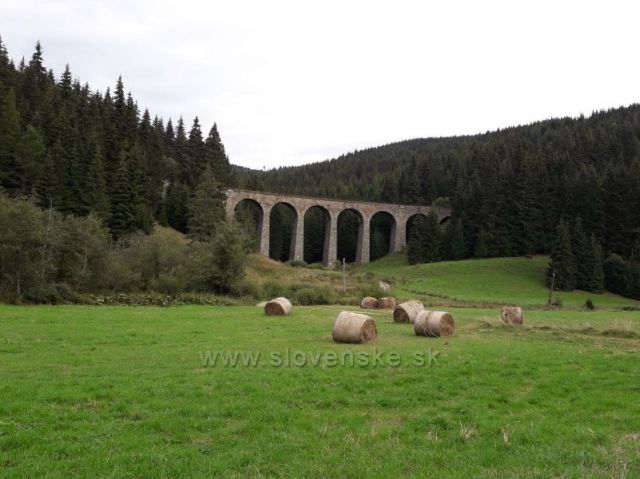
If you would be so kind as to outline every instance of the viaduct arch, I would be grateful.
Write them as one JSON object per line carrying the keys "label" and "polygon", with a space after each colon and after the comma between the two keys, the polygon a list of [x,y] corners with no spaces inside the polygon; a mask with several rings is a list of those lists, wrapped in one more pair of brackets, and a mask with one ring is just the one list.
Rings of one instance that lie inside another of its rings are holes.
{"label": "viaduct arch", "polygon": [[304,215],[311,207],[321,207],[327,214],[322,263],[328,267],[337,264],[337,231],[338,217],[344,210],[353,210],[361,216],[356,253],[356,262],[360,264],[370,262],[370,229],[371,219],[378,213],[390,214],[394,221],[392,234],[390,239],[389,252],[399,251],[406,246],[406,233],[408,220],[416,215],[427,215],[434,211],[440,223],[451,215],[450,209],[445,207],[404,205],[372,202],[328,199],[237,189],[227,189],[225,193],[226,199],[225,204],[227,216],[233,217],[236,207],[244,200],[249,200],[259,206],[260,217],[258,222],[259,246],[260,255],[269,257],[270,214],[273,207],[282,203],[286,204],[294,210],[291,244],[291,259],[302,260],[304,249]]}

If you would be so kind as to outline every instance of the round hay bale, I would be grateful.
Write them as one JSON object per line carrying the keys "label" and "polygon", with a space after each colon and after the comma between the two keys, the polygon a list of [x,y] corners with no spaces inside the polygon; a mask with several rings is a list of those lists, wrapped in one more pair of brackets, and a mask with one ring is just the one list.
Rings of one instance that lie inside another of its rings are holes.
{"label": "round hay bale", "polygon": [[270,316],[274,316],[288,315],[292,308],[291,302],[287,299],[283,297],[279,297],[270,301],[265,304],[264,309],[266,315]]}
{"label": "round hay bale", "polygon": [[424,307],[421,301],[415,300],[410,300],[399,304],[394,308],[393,315],[394,322],[401,323],[414,323],[415,320],[419,312],[424,311]]}
{"label": "round hay bale", "polygon": [[501,318],[502,322],[506,324],[510,324],[521,325],[523,322],[523,312],[522,308],[518,306],[517,307],[503,306],[501,312]]}
{"label": "round hay bale", "polygon": [[377,338],[377,331],[375,323],[373,319],[367,315],[345,311],[341,311],[338,315],[334,323],[332,336],[334,341],[346,343],[367,343],[373,341]]}
{"label": "round hay bale", "polygon": [[446,312],[440,311],[430,311],[424,310],[418,314],[414,323],[414,330],[416,335],[421,336],[437,337],[444,336],[449,336],[453,335],[455,326],[452,315]]}
{"label": "round hay bale", "polygon": [[361,308],[364,309],[377,309],[378,307],[378,301],[376,298],[372,297],[364,297],[361,302]]}
{"label": "round hay bale", "polygon": [[379,299],[378,304],[378,309],[394,309],[396,306],[396,299],[393,297],[384,297]]}

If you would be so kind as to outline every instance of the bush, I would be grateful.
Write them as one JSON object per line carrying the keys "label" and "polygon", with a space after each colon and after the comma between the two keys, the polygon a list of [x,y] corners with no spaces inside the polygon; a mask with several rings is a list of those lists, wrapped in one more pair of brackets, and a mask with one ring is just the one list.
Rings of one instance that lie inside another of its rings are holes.
{"label": "bush", "polygon": [[289,293],[289,286],[282,283],[278,281],[273,279],[269,279],[263,283],[262,288],[264,292],[266,298],[271,299],[276,297],[285,296]]}
{"label": "bush", "polygon": [[302,260],[294,259],[295,260],[290,260],[286,263],[293,267],[307,267],[307,263],[306,262]]}
{"label": "bush", "polygon": [[595,306],[592,300],[591,299],[587,299],[585,303],[585,308],[589,310],[594,310],[595,308]]}
{"label": "bush", "polygon": [[316,286],[307,286],[292,292],[291,299],[295,304],[302,305],[332,304],[336,302],[336,295],[334,289],[327,285],[318,285]]}

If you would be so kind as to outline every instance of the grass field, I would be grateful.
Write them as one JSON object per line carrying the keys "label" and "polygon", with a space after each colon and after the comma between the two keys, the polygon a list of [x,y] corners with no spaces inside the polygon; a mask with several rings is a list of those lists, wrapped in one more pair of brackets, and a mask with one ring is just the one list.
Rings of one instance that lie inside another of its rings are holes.
{"label": "grass field", "polygon": [[[385,257],[361,267],[360,270],[370,272],[382,277],[395,278],[394,293],[404,297],[419,296],[429,302],[438,303],[466,303],[492,305],[505,304],[517,304],[527,306],[538,306],[546,304],[548,297],[548,289],[545,283],[545,274],[548,264],[548,257],[538,256],[531,258],[497,258],[434,263],[408,266],[405,255],[398,254]],[[563,306],[582,307],[587,299],[591,299],[597,307],[632,306],[640,306],[640,302],[610,293],[595,294],[582,291],[554,292],[553,300],[561,299]]]}
{"label": "grass field", "polygon": [[[389,313],[373,312],[380,336],[375,344],[363,346],[340,345],[331,342],[331,328],[338,306],[296,308],[291,317],[268,318],[256,307],[32,307],[0,306],[0,477],[345,477],[532,478],[640,478],[640,312],[527,311],[524,329],[500,326],[496,309],[451,309],[458,323],[455,337],[428,339],[414,336],[410,325],[392,324]],[[262,353],[256,367],[205,364],[206,353],[238,351]],[[335,352],[339,360],[346,351],[382,356],[383,364],[351,365],[347,356],[335,366],[328,360],[309,365],[319,353]],[[305,367],[275,365],[272,357],[302,359],[296,352],[312,353]],[[437,360],[418,367],[415,354],[428,353]],[[400,366],[391,365],[393,353],[399,354]]]}

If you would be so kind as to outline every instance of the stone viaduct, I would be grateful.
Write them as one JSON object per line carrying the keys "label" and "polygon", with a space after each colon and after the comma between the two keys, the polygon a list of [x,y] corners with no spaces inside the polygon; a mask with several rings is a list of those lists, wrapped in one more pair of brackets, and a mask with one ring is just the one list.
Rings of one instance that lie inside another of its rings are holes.
{"label": "stone viaduct", "polygon": [[388,213],[392,219],[389,252],[400,251],[406,244],[406,231],[408,222],[414,215],[426,215],[433,211],[441,222],[450,216],[450,209],[445,207],[434,207],[405,205],[308,197],[276,193],[271,193],[237,189],[229,189],[225,191],[226,201],[226,214],[232,218],[237,206],[245,200],[256,204],[260,213],[258,227],[260,238],[260,254],[269,257],[270,221],[271,210],[277,205],[284,204],[290,208],[293,214],[293,224],[290,254],[290,259],[303,260],[305,214],[310,208],[319,207],[324,213],[326,221],[323,255],[323,262],[327,267],[337,264],[337,228],[339,215],[346,210],[353,210],[359,217],[359,226],[356,252],[356,262],[362,264],[370,261],[370,225],[372,217],[378,213]]}

